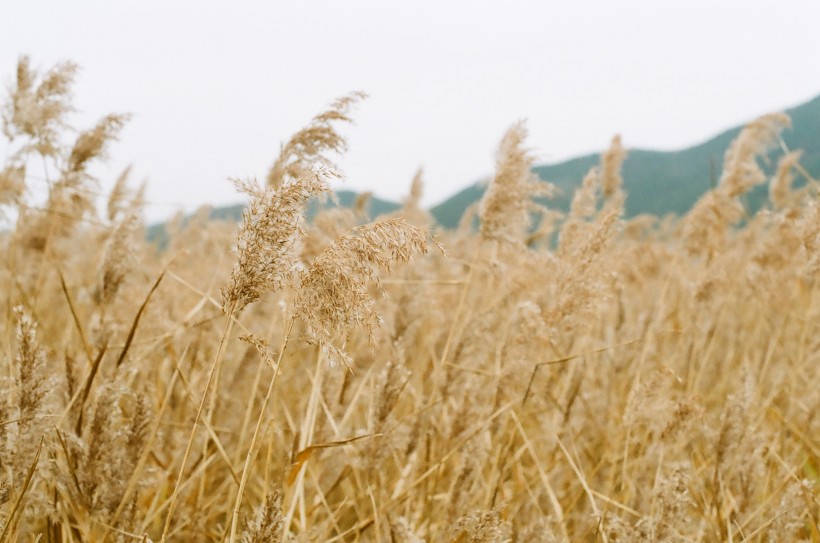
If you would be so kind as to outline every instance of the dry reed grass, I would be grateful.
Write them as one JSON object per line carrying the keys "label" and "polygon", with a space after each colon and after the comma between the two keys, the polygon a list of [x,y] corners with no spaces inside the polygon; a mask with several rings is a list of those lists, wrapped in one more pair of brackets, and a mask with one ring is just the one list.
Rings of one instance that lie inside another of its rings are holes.
{"label": "dry reed grass", "polygon": [[[209,221],[205,209],[184,224],[178,219],[165,252],[142,242],[140,189],[131,189],[125,171],[101,214],[87,189],[95,183],[85,172],[116,137],[126,117],[111,115],[73,141],[65,139],[75,67],[65,63],[39,75],[23,57],[2,117],[10,152],[0,176],[0,206],[17,218],[13,229],[0,234],[0,365],[0,541],[316,541],[447,542],[666,541],[820,541],[820,386],[820,291],[820,206],[814,180],[793,189],[799,154],[785,154],[770,187],[772,206],[750,217],[738,196],[766,179],[757,162],[789,120],[774,114],[752,123],[729,148],[721,181],[688,215],[672,221],[645,217],[623,222],[622,143],[618,137],[579,187],[568,216],[560,218],[533,201],[551,190],[532,176],[523,123],[514,124],[500,143],[496,173],[479,210],[482,228],[436,234],[449,252],[429,251],[431,219],[419,206],[422,182],[418,174],[402,211],[368,223],[364,201],[356,211],[325,210],[308,226],[302,216],[309,199],[329,192],[331,153],[345,148],[333,123],[346,121],[357,94],[336,102],[284,145],[264,187],[248,181],[236,184],[251,199],[241,225]],[[55,174],[45,208],[27,206],[26,165],[42,159]]]}

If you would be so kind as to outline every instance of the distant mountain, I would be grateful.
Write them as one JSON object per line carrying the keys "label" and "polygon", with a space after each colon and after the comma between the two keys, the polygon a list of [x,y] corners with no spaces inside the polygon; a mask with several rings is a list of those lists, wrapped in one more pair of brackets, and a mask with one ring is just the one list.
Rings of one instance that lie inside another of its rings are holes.
{"label": "distant mountain", "polygon": [[[625,212],[627,216],[649,213],[660,216],[671,213],[680,215],[688,211],[701,195],[708,190],[720,175],[725,151],[742,127],[737,127],[726,131],[701,144],[683,150],[667,152],[638,149],[630,149],[623,166],[624,187],[627,193]],[[809,102],[786,111],[792,119],[792,127],[784,132],[783,138],[790,150],[803,149],[801,164],[815,177],[820,176],[820,95]],[[554,209],[567,210],[573,194],[590,168],[598,164],[600,155],[587,155],[559,163],[539,166],[533,168],[540,178],[554,183],[560,190],[560,195],[547,204]],[[466,208],[481,198],[486,187],[476,182],[430,210],[438,223],[446,227],[455,227]],[[746,196],[746,203],[750,211],[757,210],[767,199],[767,186],[760,186]],[[764,168],[769,173],[773,172],[780,152],[772,152],[771,158]]]}
{"label": "distant mountain", "polygon": [[[242,212],[245,208],[244,204],[236,204],[230,206],[214,208],[211,213],[211,218],[215,220],[222,220],[237,221],[241,220]],[[401,207],[399,204],[371,196],[368,207],[370,216],[373,217],[394,211]],[[346,190],[335,192],[335,196],[338,201],[338,207],[349,208],[353,207],[360,193]],[[308,207],[306,215],[309,221],[322,209],[327,208],[337,207],[337,204],[329,199],[325,204],[321,205],[314,200]]]}
{"label": "distant mountain", "polygon": [[[215,220],[221,220],[239,222],[241,219],[245,204],[235,204],[233,205],[213,208],[210,213],[210,219]],[[371,196],[368,207],[370,216],[373,217],[391,212],[400,208],[399,204]],[[160,247],[164,247],[168,242],[166,229],[164,223],[151,225],[147,229],[146,235],[149,241],[157,243]],[[344,190],[335,192],[339,207],[349,208],[354,206],[359,193]],[[315,201],[309,205],[306,213],[308,220],[312,219],[320,209],[336,207],[336,204],[329,200],[322,205]]]}
{"label": "distant mountain", "polygon": [[[629,148],[623,167],[624,187],[627,193],[625,212],[628,217],[646,213],[662,216],[671,213],[681,215],[687,212],[702,194],[711,188],[720,176],[725,151],[743,127],[737,127],[726,131],[701,144],[686,149],[668,152]],[[815,177],[820,176],[820,95],[811,101],[785,111],[792,118],[792,128],[784,131],[783,138],[790,150],[803,149],[801,164]],[[600,158],[598,154],[590,154],[559,163],[536,166],[534,170],[540,178],[551,182],[558,187],[560,195],[547,202],[550,208],[567,211],[575,190],[591,167],[596,166]],[[476,183],[455,194],[430,210],[437,222],[447,228],[456,227],[466,208],[482,198],[486,185]],[[239,221],[245,205],[236,205],[214,208],[211,212],[212,219]],[[758,186],[744,198],[750,212],[758,209],[767,201],[767,186]],[[374,217],[397,210],[401,206],[394,202],[372,197],[370,201],[370,216]],[[163,223],[148,227],[148,238],[164,246],[167,237]],[[341,207],[352,207],[359,193],[339,190],[336,194]],[[774,151],[764,169],[771,174],[782,152]],[[312,218],[320,208],[314,203],[308,210],[308,219]]]}

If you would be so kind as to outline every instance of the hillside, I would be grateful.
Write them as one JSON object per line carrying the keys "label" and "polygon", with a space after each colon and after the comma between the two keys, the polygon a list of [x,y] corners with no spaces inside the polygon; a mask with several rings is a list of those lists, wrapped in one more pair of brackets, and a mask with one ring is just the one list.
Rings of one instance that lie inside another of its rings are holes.
{"label": "hillside", "polygon": [[[211,210],[210,215],[211,219],[217,220],[240,221],[245,204],[235,204],[228,206],[218,207]],[[399,204],[371,196],[369,203],[369,215],[373,217],[391,212],[399,208]],[[167,235],[164,223],[149,226],[146,233],[148,240],[164,247],[167,242]],[[353,207],[355,200],[360,194],[352,191],[342,190],[335,193],[339,207]],[[318,202],[313,202],[309,207],[306,214],[308,219],[312,219],[320,208]],[[336,207],[335,203],[329,201],[323,206],[328,207]]]}
{"label": "hillside", "polygon": [[[680,215],[686,212],[720,175],[724,153],[742,127],[738,126],[723,132],[699,145],[676,151],[658,151],[643,149],[630,149],[623,166],[624,186],[628,195],[625,210],[628,217],[646,213],[662,216],[671,213]],[[789,149],[803,149],[802,165],[815,175],[820,175],[820,95],[810,101],[786,111],[792,119],[793,127],[785,132],[783,138]],[[547,204],[554,209],[567,210],[574,191],[590,168],[598,164],[599,154],[590,154],[559,163],[538,166],[534,169],[540,178],[551,182],[559,188],[559,195]],[[440,225],[449,228],[455,227],[466,208],[481,199],[486,185],[475,182],[429,210]],[[243,207],[242,203],[213,209],[210,217],[220,220],[240,220]],[[759,186],[745,197],[750,212],[759,209],[767,199],[767,187]],[[397,203],[373,197],[370,203],[370,216],[375,217],[399,208]],[[162,244],[165,236],[163,224],[156,224],[148,228],[148,238]],[[337,196],[340,206],[351,207],[357,196],[354,191],[338,191]],[[777,159],[782,154],[779,150],[772,153],[770,163],[763,166],[766,171],[773,172]],[[307,213],[311,219],[319,208],[315,204]]]}
{"label": "hillside", "polygon": [[[701,144],[682,150],[667,152],[631,148],[623,167],[625,189],[628,194],[626,205],[627,216],[649,213],[657,215],[685,213],[720,174],[724,154],[729,144],[742,127],[736,127],[720,134]],[[804,153],[801,162],[809,172],[820,174],[820,95],[809,102],[786,111],[792,117],[793,127],[785,132],[783,138],[790,149],[802,149]],[[559,163],[535,167],[540,178],[554,183],[561,191],[560,195],[550,202],[550,207],[563,210],[567,210],[573,192],[589,169],[598,163],[599,155],[587,155]],[[430,210],[440,225],[447,227],[455,227],[466,208],[481,198],[486,187],[476,182]],[[747,204],[750,210],[758,209],[766,199],[766,187],[762,185],[748,195]],[[765,169],[771,172],[776,164],[779,151],[772,154],[772,159]]]}
{"label": "hillside", "polygon": [[[244,208],[244,204],[236,204],[226,207],[215,208],[211,214],[211,219],[224,220],[239,221]],[[368,207],[370,216],[373,217],[391,212],[399,208],[401,205],[372,196],[370,199]],[[353,207],[359,194],[353,191],[343,190],[335,193],[339,207]],[[307,218],[311,220],[320,209],[319,204],[314,201],[309,207],[307,213]],[[322,207],[336,207],[336,204],[329,200]]]}

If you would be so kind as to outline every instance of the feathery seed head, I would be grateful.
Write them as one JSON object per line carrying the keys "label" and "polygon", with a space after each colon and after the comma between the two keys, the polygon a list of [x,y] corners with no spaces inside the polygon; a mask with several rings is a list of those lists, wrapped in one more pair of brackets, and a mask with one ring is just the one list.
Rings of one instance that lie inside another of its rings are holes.
{"label": "feathery seed head", "polygon": [[411,186],[409,196],[405,199],[404,206],[407,208],[419,208],[421,204],[421,199],[423,195],[424,191],[423,169],[419,168],[415,174],[411,182]]}
{"label": "feathery seed head", "polygon": [[108,221],[114,222],[117,217],[124,209],[127,203],[128,197],[128,181],[132,168],[128,165],[118,177],[109,195],[106,208]]}
{"label": "feathery seed head", "polygon": [[41,373],[45,364],[44,354],[37,337],[37,323],[27,311],[20,306],[13,308],[18,321],[17,332],[17,338],[18,344],[15,364],[19,369],[19,375],[20,395],[19,402],[21,414],[30,415],[39,410],[46,391],[42,387],[44,377]]}
{"label": "feathery seed head", "polygon": [[334,122],[353,122],[348,113],[356,103],[368,96],[362,92],[353,92],[334,101],[327,110],[315,116],[307,126],[293,135],[287,143],[282,146],[279,155],[268,173],[267,185],[274,188],[279,187],[288,179],[295,179],[306,176],[316,166],[335,168],[333,164],[325,155],[330,152],[341,153],[347,149],[347,141],[336,129]]}
{"label": "feathery seed head", "polygon": [[101,283],[96,294],[97,302],[102,306],[108,305],[113,299],[125,279],[127,272],[131,269],[137,245],[136,235],[140,225],[140,218],[133,209],[117,224],[107,243],[101,273]]}
{"label": "feathery seed head", "polygon": [[82,132],[78,137],[71,151],[68,161],[67,173],[79,173],[84,171],[87,164],[92,159],[104,156],[106,145],[110,142],[116,140],[121,130],[131,116],[126,114],[112,114],[103,118],[92,129]]}
{"label": "feathery seed head", "polygon": [[531,170],[534,160],[530,152],[523,147],[528,132],[523,121],[510,127],[502,140],[497,154],[496,173],[481,201],[479,213],[481,221],[481,234],[484,239],[502,241],[515,244],[522,244],[527,230],[530,225],[530,213],[542,208],[530,199],[538,196],[551,197],[555,189],[551,184],[541,181]]}
{"label": "feathery seed head", "polygon": [[786,206],[790,201],[792,194],[792,184],[794,179],[792,170],[799,160],[802,154],[799,150],[782,156],[778,163],[777,171],[770,184],[769,191],[770,199],[776,209],[780,209]]}
{"label": "feathery seed head", "polygon": [[421,202],[424,187],[423,174],[421,167],[415,174],[411,182],[410,191],[407,197],[404,199],[402,207],[388,216],[402,218],[410,223],[424,228],[428,228],[434,223],[434,219],[430,213],[422,207]]}
{"label": "feathery seed head", "polygon": [[598,199],[598,192],[601,186],[601,178],[598,168],[592,167],[582,181],[581,187],[576,190],[573,196],[570,211],[570,216],[572,220],[588,219],[594,216],[596,212]]}
{"label": "feathery seed head", "polygon": [[21,305],[13,309],[17,320],[17,350],[14,362],[16,370],[18,429],[15,454],[12,459],[11,466],[16,484],[21,483],[29,464],[36,453],[40,437],[49,429],[49,422],[42,417],[50,410],[48,404],[50,385],[53,385],[47,372],[46,352],[40,344],[38,336],[38,324],[34,319]]}
{"label": "feathery seed head", "polygon": [[284,520],[284,516],[282,512],[282,495],[280,491],[276,490],[271,494],[267,494],[263,504],[257,511],[254,519],[248,523],[248,531],[243,535],[243,543],[281,543],[283,540]]}
{"label": "feathery seed head", "polygon": [[723,172],[719,184],[729,197],[734,197],[746,192],[754,186],[765,182],[765,175],[757,161],[757,157],[766,153],[772,148],[783,130],[791,125],[791,121],[788,115],[781,113],[774,113],[765,115],[748,124],[731,144],[725,155]]}
{"label": "feathery seed head", "polygon": [[343,236],[316,258],[302,275],[295,311],[307,324],[310,335],[324,342],[329,342],[335,334],[355,325],[363,325],[371,332],[379,323],[368,288],[370,282],[378,283],[377,270],[388,269],[393,262],[407,262],[417,255],[427,253],[427,236],[418,228],[396,219],[386,219],[352,229],[350,233]]}
{"label": "feathery seed head", "polygon": [[71,103],[71,88],[78,68],[76,64],[68,62],[58,63],[45,74],[37,86],[39,75],[31,66],[29,57],[21,56],[18,61],[15,85],[10,91],[10,96],[2,112],[3,132],[11,141],[21,135],[31,140],[30,148],[45,156],[54,156],[58,151],[58,142],[59,129],[65,125],[65,116],[73,110]]}
{"label": "feathery seed head", "polygon": [[623,183],[623,179],[621,173],[622,164],[626,157],[626,152],[623,148],[620,135],[615,135],[608,150],[604,152],[601,158],[601,185],[604,197],[608,198],[620,191]]}
{"label": "feathery seed head", "polygon": [[373,194],[369,190],[356,195],[352,209],[355,216],[361,218],[367,218],[369,215],[369,210]]}
{"label": "feathery seed head", "polygon": [[308,202],[312,197],[324,197],[329,191],[328,179],[338,178],[338,174],[328,169],[322,169],[295,180],[290,180],[276,188],[262,188],[254,181],[234,181],[238,190],[251,196],[251,202],[244,212],[236,244],[237,262],[232,272],[228,285],[222,289],[223,309],[227,313],[234,305],[237,312],[269,292],[279,290],[290,281],[296,269],[298,253],[297,244],[302,233],[303,215]]}
{"label": "feathery seed head", "polygon": [[16,165],[9,165],[0,171],[0,206],[19,203],[25,192],[26,187],[25,180],[26,169],[25,164],[20,164]]}
{"label": "feathery seed head", "polygon": [[683,237],[689,251],[694,254],[705,250],[711,255],[717,252],[725,240],[727,228],[741,219],[746,211],[738,197],[757,185],[765,182],[765,174],[757,161],[757,156],[765,153],[773,146],[783,129],[790,125],[790,118],[782,112],[763,116],[747,125],[733,141],[725,155],[723,172],[718,186],[701,197],[689,212],[684,226]]}

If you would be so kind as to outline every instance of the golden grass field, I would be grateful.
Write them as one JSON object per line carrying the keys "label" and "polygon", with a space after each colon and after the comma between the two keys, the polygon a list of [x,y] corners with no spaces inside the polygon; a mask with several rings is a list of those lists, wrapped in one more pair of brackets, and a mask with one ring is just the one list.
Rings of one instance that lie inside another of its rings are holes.
{"label": "golden grass field", "polygon": [[[820,207],[817,182],[800,166],[799,154],[783,151],[775,177],[766,178],[758,159],[779,145],[789,117],[774,113],[749,124],[727,150],[720,181],[685,217],[624,219],[620,166],[626,154],[618,137],[578,188],[570,212],[562,216],[539,205],[552,188],[533,177],[524,123],[514,124],[499,143],[496,172],[479,207],[471,211],[456,232],[439,230],[419,204],[423,180],[418,175],[400,212],[370,220],[365,196],[354,209],[327,209],[309,223],[303,217],[309,199],[326,196],[338,175],[328,157],[346,148],[338,129],[363,95],[352,94],[335,102],[285,142],[265,179],[234,182],[249,204],[241,224],[207,220],[207,210],[169,224],[170,242],[162,251],[144,241],[143,196],[125,171],[107,195],[87,169],[105,156],[128,117],[112,114],[90,129],[71,132],[67,126],[76,67],[66,62],[39,74],[22,57],[1,117],[9,151],[0,176],[0,210],[12,218],[0,238],[0,385],[0,541],[484,542],[635,541],[820,541]],[[44,164],[50,174],[48,200],[36,207],[26,197],[29,164]],[[742,194],[764,182],[770,187],[770,205],[751,217],[742,206]]]}

